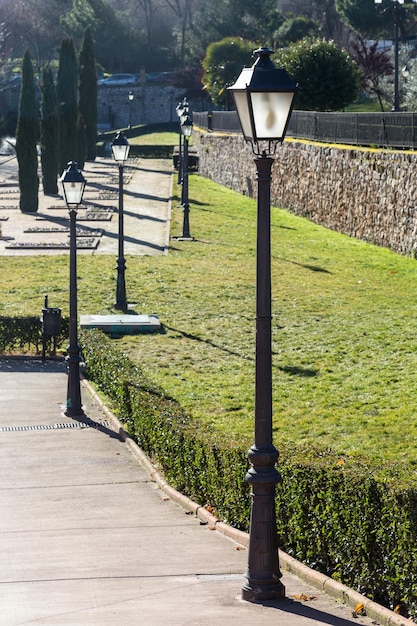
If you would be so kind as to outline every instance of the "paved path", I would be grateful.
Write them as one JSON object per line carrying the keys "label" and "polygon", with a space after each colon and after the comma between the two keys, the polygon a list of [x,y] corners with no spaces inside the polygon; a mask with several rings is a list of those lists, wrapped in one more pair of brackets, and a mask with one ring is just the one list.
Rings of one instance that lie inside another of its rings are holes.
{"label": "paved path", "polygon": [[[169,244],[172,172],[172,161],[165,159],[130,159],[124,169],[124,255],[153,255],[167,253]],[[19,196],[16,159],[0,158],[0,255],[62,254],[66,250],[62,246],[68,243],[68,212],[61,196],[45,196],[40,189],[39,198],[39,210],[35,213],[22,213],[19,208]],[[78,248],[80,254],[118,254],[118,168],[112,158],[99,158],[94,162],[88,162],[83,173],[87,181],[83,202],[78,211],[77,226],[83,230],[78,243],[83,240],[94,247],[87,249]],[[28,248],[28,244],[45,246]]]}
{"label": "paved path", "polygon": [[138,449],[122,439],[118,425],[82,384],[82,395],[89,426],[61,414],[66,394],[66,367],[62,360],[0,359],[0,509],[2,513],[2,530],[0,537],[0,626],[154,626],[208,624],[250,626],[309,626],[320,623],[335,626],[372,625],[369,617],[352,618],[352,610],[287,572],[283,578],[287,593],[286,600],[265,605],[246,603],[239,598],[247,559],[246,548],[221,534],[178,505],[159,488],[138,461],[140,454],[131,453]]}

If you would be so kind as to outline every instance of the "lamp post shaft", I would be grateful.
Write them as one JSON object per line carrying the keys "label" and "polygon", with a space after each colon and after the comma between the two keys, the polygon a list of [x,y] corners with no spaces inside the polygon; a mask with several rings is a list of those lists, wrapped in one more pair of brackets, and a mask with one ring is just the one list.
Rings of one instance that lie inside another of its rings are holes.
{"label": "lamp post shaft", "polygon": [[177,184],[181,184],[182,182],[183,170],[183,165],[182,144],[182,139],[181,122],[179,122],[179,142],[178,163],[178,173]]}
{"label": "lamp post shaft", "polygon": [[395,0],[393,12],[394,16],[394,111],[396,112],[400,111],[399,98],[399,13],[400,9],[399,5],[398,0]]}
{"label": "lamp post shaft", "polygon": [[75,208],[69,209],[70,221],[70,289],[69,312],[69,341],[67,362],[68,364],[68,374],[67,395],[65,415],[72,417],[81,416],[85,416],[82,406],[81,399],[80,380],[79,365],[81,361],[80,354],[80,347],[78,343],[77,312],[77,258],[76,235],[76,216],[77,212]]}
{"label": "lamp post shaft", "polygon": [[258,185],[257,228],[256,338],[255,391],[255,442],[247,454],[252,466],[244,479],[252,486],[252,496],[250,526],[250,537],[246,581],[242,588],[242,599],[254,602],[277,599],[285,597],[285,588],[280,580],[281,576],[279,565],[275,502],[276,484],[281,481],[281,477],[275,466],[279,454],[272,442],[272,341],[270,234],[270,193],[272,158],[264,156],[255,159]]}
{"label": "lamp post shaft", "polygon": [[123,181],[124,169],[123,164],[119,164],[119,187],[118,210],[118,248],[117,271],[116,299],[115,308],[124,312],[128,309],[126,292],[125,277],[126,262],[124,256],[124,216],[123,193]]}
{"label": "lamp post shaft", "polygon": [[183,174],[183,188],[182,186],[183,194],[182,202],[183,206],[183,228],[182,237],[187,239],[191,238],[190,232],[189,219],[189,211],[190,213],[189,204],[188,175],[188,137],[184,137],[184,151]]}

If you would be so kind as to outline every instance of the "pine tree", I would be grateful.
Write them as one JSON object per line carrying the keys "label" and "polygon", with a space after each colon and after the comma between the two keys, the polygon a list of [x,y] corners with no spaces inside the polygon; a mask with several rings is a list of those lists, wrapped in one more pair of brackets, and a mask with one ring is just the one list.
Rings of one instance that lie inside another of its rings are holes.
{"label": "pine tree", "polygon": [[38,208],[38,197],[39,183],[38,172],[37,143],[39,128],[38,110],[33,69],[30,55],[28,50],[25,51],[22,64],[22,81],[19,102],[18,120],[16,134],[16,152],[19,170],[20,208],[21,212],[36,212]]}
{"label": "pine tree", "polygon": [[58,109],[56,91],[51,68],[44,68],[42,73],[41,94],[41,162],[42,168],[43,190],[44,194],[58,194],[58,189],[57,181],[58,173]]}
{"label": "pine tree", "polygon": [[76,129],[78,113],[78,104],[77,100],[78,88],[78,65],[73,41],[69,38],[63,39],[59,53],[59,65],[57,81],[58,114],[59,118],[59,171],[61,172],[65,169],[69,161],[76,160],[76,156],[78,152],[77,143],[77,134]]}
{"label": "pine tree", "polygon": [[97,83],[96,66],[93,36],[90,28],[87,28],[84,34],[83,45],[80,53],[79,72],[79,106],[80,112],[83,116],[86,129],[86,140],[87,144],[86,155],[86,160],[95,160],[96,156],[97,120]]}

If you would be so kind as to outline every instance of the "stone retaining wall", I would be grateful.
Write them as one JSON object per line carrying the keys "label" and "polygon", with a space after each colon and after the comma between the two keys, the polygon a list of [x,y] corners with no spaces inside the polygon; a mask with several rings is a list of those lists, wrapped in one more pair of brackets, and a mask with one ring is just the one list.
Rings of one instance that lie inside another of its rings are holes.
{"label": "stone retaining wall", "polygon": [[[271,191],[271,203],[336,231],[379,245],[384,246],[402,254],[417,256],[417,153],[345,149],[308,144],[300,141],[291,140],[278,147],[273,168]],[[252,153],[250,148],[239,135],[231,136],[206,133],[195,129],[193,141],[199,155],[199,173],[246,196],[256,197],[257,185]]]}
{"label": "stone retaining wall", "polygon": [[[150,85],[143,86],[139,84],[130,86],[117,87],[111,86],[98,86],[98,124],[109,124],[111,128],[127,127],[131,119],[132,125],[141,124],[149,124],[161,122],[177,122],[178,118],[176,114],[175,108],[184,95],[184,90],[166,86]],[[134,96],[133,102],[129,102],[128,96],[130,89]]]}
{"label": "stone retaining wall", "polygon": [[[103,85],[98,87],[97,102],[98,123],[102,126],[107,125],[114,129],[127,127],[131,120],[132,125],[142,124],[171,123],[177,130],[178,120],[176,106],[187,94],[185,88],[179,88],[168,85],[138,84],[128,86],[107,86]],[[194,99],[187,96],[191,110],[201,108],[201,99]],[[130,102],[128,96],[130,90],[135,98]]]}

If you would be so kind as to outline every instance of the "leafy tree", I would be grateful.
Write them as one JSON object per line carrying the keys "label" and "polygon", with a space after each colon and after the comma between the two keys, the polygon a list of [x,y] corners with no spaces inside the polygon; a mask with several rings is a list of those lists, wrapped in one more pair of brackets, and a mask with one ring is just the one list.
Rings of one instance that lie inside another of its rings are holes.
{"label": "leafy tree", "polygon": [[365,37],[384,38],[392,39],[394,24],[394,19],[393,12],[396,11],[401,38],[405,40],[407,35],[414,26],[415,28],[416,5],[412,2],[407,2],[403,5],[391,1],[393,0],[384,0],[378,9],[375,5],[374,0],[335,0],[336,4],[336,8],[343,21],[355,30]]}
{"label": "leafy tree", "polygon": [[376,41],[369,45],[363,38],[358,38],[358,41],[352,43],[352,53],[361,73],[360,78],[361,87],[366,94],[377,97],[380,105],[381,111],[384,111],[383,101],[384,95],[383,82],[383,78],[387,76],[392,76],[394,68],[389,55],[386,51],[378,49],[378,42]]}
{"label": "leafy tree", "polygon": [[179,24],[177,37],[178,37],[180,51],[179,52],[180,66],[184,67],[185,63],[186,43],[186,39],[187,29],[191,26],[192,20],[192,10],[193,0],[166,0],[167,4],[171,9],[177,18]]}
{"label": "leafy tree", "polygon": [[43,190],[44,194],[58,194],[57,180],[58,174],[58,108],[56,92],[51,67],[43,69],[42,73],[41,92],[41,130],[40,137]]}
{"label": "leafy tree", "polygon": [[96,156],[97,116],[97,82],[94,45],[91,28],[87,28],[84,35],[82,48],[80,53],[79,70],[79,109],[84,121],[85,125],[86,153],[84,158],[88,160],[95,160]]}
{"label": "leafy tree", "polygon": [[187,39],[187,47],[194,59],[200,59],[212,42],[217,42],[228,37],[240,37],[247,40],[255,39],[254,49],[269,42],[272,34],[280,26],[280,13],[276,11],[276,0],[266,0],[261,3],[255,3],[251,0],[223,0],[219,2],[203,2],[193,14],[192,28]]}
{"label": "leafy tree", "polygon": [[[416,83],[415,79],[416,63],[412,52],[407,45],[399,45],[399,54],[398,65],[400,69],[399,74],[399,102],[400,110],[416,110]],[[386,75],[381,78],[381,89],[383,101],[387,110],[392,110],[394,97],[394,74]],[[386,53],[389,57],[392,67],[395,63],[395,51],[391,47]]]}
{"label": "leafy tree", "polygon": [[59,24],[59,16],[68,9],[70,0],[3,0],[0,4],[0,22],[4,28],[7,35],[6,45],[9,52],[9,57],[21,57],[25,48],[29,50],[35,66],[39,72],[43,64],[51,59],[57,46],[62,38],[62,30]]}
{"label": "leafy tree", "polygon": [[297,96],[296,105],[298,109],[321,111],[335,111],[340,110],[352,103],[356,99],[359,88],[359,74],[356,64],[347,53],[331,41],[306,39],[278,52],[276,59],[288,72],[294,81],[299,84],[301,88]]}
{"label": "leafy tree", "polygon": [[302,16],[312,20],[319,25],[320,33],[323,38],[335,40],[336,42],[341,44],[346,38],[346,28],[343,24],[340,17],[335,8],[335,0],[280,0],[279,4],[280,10],[286,14],[291,14],[295,16]]}
{"label": "leafy tree", "polygon": [[256,41],[261,45],[268,45],[275,46],[275,42],[272,37],[285,21],[285,17],[282,12],[275,8],[276,3],[270,2],[259,4],[252,3],[247,6],[242,18],[242,25],[239,30],[239,32],[243,38]]}
{"label": "leafy tree", "polygon": [[404,98],[403,103],[405,110],[412,111],[417,111],[417,63],[416,59],[408,58],[405,65],[402,73],[404,82]]}
{"label": "leafy tree", "polygon": [[86,29],[90,27],[95,43],[95,54],[99,63],[110,70],[118,68],[126,69],[123,65],[127,64],[130,55],[134,53],[134,48],[130,29],[119,16],[114,8],[105,0],[73,0],[73,8],[61,17],[61,25],[66,34],[80,45],[83,39]]}
{"label": "leafy tree", "polygon": [[[146,71],[161,71],[176,67],[178,63],[178,51],[180,54],[181,40],[180,32],[183,27],[187,28],[189,11],[192,2],[198,2],[202,0],[175,0],[171,1],[165,0],[128,0],[120,0],[117,4],[117,12],[121,19],[130,26],[129,34],[135,43],[135,48],[131,61],[136,63],[132,71],[137,72],[139,67],[146,67]],[[126,16],[125,6],[130,7],[128,14],[128,22]],[[179,23],[185,20],[185,24]]]}
{"label": "leafy tree", "polygon": [[21,212],[36,212],[38,208],[38,196],[39,182],[38,175],[37,142],[39,127],[38,110],[34,80],[34,76],[31,58],[28,50],[26,50],[22,61],[22,79],[16,136],[16,152],[19,169],[20,207]]}
{"label": "leafy tree", "polygon": [[142,11],[144,18],[145,23],[146,41],[146,50],[148,54],[151,54],[154,46],[154,26],[155,18],[157,13],[160,8],[159,4],[152,0],[136,0],[138,6]]}
{"label": "leafy tree", "polygon": [[194,98],[198,98],[198,97],[207,99],[207,93],[203,89],[202,83],[203,71],[202,65],[200,63],[199,65],[178,70],[174,74],[170,81],[173,86],[184,90],[188,97]]}
{"label": "leafy tree", "polygon": [[59,66],[57,80],[57,89],[59,124],[59,171],[61,172],[65,169],[68,162],[74,160],[78,152],[76,127],[78,114],[78,105],[77,101],[78,91],[78,65],[74,45],[72,39],[64,38],[59,53]]}
{"label": "leafy tree", "polygon": [[252,52],[256,46],[252,43],[244,40],[238,37],[228,37],[208,45],[205,57],[202,62],[204,73],[202,79],[203,86],[209,94],[214,104],[223,106],[228,104],[227,99],[227,87],[233,84],[240,73],[244,65],[251,64]]}
{"label": "leafy tree", "polygon": [[276,32],[275,36],[281,47],[284,47],[296,42],[307,37],[317,37],[319,34],[319,25],[312,20],[303,16],[291,17],[285,20],[285,21]]}
{"label": "leafy tree", "polygon": [[378,14],[375,8],[375,4],[374,0],[335,0],[336,9],[343,21],[354,30],[369,37],[378,35],[381,30],[381,18]]}

